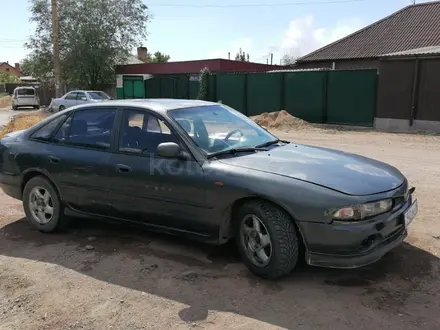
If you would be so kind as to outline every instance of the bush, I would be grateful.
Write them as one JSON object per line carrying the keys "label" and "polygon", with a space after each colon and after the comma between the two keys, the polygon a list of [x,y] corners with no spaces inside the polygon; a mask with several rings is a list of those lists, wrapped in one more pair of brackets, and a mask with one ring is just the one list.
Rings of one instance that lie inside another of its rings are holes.
{"label": "bush", "polygon": [[209,77],[211,74],[210,69],[206,67],[201,70],[200,75],[200,81],[199,92],[197,98],[197,99],[202,100],[208,100],[209,94]]}

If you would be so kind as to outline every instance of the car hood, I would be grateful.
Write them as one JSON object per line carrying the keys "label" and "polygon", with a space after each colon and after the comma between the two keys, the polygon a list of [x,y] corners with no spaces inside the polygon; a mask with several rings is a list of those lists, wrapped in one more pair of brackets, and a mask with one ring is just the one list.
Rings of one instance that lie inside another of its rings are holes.
{"label": "car hood", "polygon": [[404,182],[405,178],[399,170],[387,164],[358,155],[332,149],[292,144],[274,148],[269,151],[258,152],[254,154],[221,159],[220,161],[227,164],[276,174],[320,185],[346,194],[359,196],[379,193],[397,188]]}

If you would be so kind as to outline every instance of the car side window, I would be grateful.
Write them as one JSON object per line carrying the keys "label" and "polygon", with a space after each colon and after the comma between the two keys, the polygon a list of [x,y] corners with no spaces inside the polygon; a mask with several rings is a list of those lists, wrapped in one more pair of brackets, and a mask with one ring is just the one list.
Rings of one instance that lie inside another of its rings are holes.
{"label": "car side window", "polygon": [[69,93],[65,96],[66,101],[67,100],[76,100],[77,94],[76,92],[71,92]]}
{"label": "car side window", "polygon": [[40,128],[35,132],[31,135],[31,138],[36,140],[43,141],[49,141],[51,138],[53,134],[60,124],[65,120],[67,116],[65,115],[61,115]]}
{"label": "car side window", "polygon": [[116,114],[116,110],[112,109],[95,109],[81,110],[77,111],[65,121],[56,134],[54,138],[55,141],[64,144],[89,148],[102,150],[106,150],[110,148]]}
{"label": "car side window", "polygon": [[83,92],[78,92],[77,95],[76,99],[79,100],[83,100],[83,98],[86,98],[86,94]]}
{"label": "car side window", "polygon": [[167,124],[163,120],[148,112],[140,110],[124,110],[123,115],[122,126],[120,130],[119,151],[140,154],[156,154],[158,145],[164,142],[172,142],[179,143],[177,138],[171,131]]}

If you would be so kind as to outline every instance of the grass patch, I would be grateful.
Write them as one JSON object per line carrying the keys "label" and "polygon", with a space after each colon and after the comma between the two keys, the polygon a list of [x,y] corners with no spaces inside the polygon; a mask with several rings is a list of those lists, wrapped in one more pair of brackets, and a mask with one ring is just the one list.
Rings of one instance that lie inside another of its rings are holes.
{"label": "grass patch", "polygon": [[0,140],[5,135],[12,132],[29,128],[46,118],[46,117],[47,116],[42,113],[36,113],[38,114],[33,114],[19,115],[15,117],[5,126],[0,130]]}

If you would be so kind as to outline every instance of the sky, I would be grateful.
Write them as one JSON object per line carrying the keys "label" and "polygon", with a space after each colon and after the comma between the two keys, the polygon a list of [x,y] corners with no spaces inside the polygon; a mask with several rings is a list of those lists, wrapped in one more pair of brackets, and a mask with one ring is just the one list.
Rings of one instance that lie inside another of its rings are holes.
{"label": "sky", "polygon": [[[281,57],[286,54],[297,57],[306,54],[327,44],[337,40],[410,4],[412,0],[150,0],[143,0],[150,10],[152,18],[148,25],[148,38],[143,45],[151,52],[160,51],[170,55],[172,61],[179,61],[214,58],[228,58],[228,51],[233,59],[240,48],[245,52],[250,54],[250,61],[265,63],[273,52],[273,64],[279,64]],[[33,27],[29,22],[29,0],[0,0],[0,7],[5,14],[0,21],[0,62],[7,61],[12,64],[21,61],[28,52],[22,45],[33,32]],[[429,1],[416,0],[417,3]]]}

